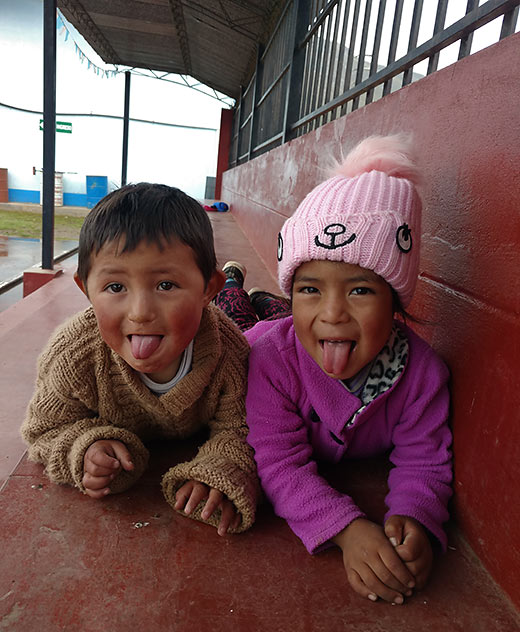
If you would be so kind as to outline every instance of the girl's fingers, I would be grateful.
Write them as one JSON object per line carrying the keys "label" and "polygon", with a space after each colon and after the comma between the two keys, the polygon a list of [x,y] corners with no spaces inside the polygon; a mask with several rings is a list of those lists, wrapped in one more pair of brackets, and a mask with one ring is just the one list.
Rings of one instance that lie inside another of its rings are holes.
{"label": "girl's fingers", "polygon": [[391,603],[402,604],[404,599],[402,594],[390,588],[380,581],[370,567],[366,566],[358,572],[352,569],[346,574],[352,587],[358,594],[373,601],[377,601],[380,598]]}
{"label": "girl's fingers", "polygon": [[415,582],[414,577],[405,564],[394,549],[388,549],[381,552],[381,564],[378,568],[378,576],[388,585],[401,592],[405,593],[415,586]]}

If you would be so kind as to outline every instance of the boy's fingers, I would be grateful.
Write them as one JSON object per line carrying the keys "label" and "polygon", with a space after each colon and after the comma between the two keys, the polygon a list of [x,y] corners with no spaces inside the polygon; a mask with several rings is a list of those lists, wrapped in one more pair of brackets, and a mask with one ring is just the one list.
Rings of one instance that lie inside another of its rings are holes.
{"label": "boy's fingers", "polygon": [[215,510],[222,502],[223,498],[223,494],[219,491],[212,488],[209,494],[208,499],[202,512],[201,517],[205,520],[209,519],[212,515]]}
{"label": "boy's fingers", "polygon": [[240,526],[242,521],[242,517],[240,513],[237,512],[235,516],[235,518],[232,525],[233,529],[238,529]]}
{"label": "boy's fingers", "polygon": [[88,488],[85,488],[85,491],[86,495],[95,499],[99,499],[104,497],[110,494],[110,488],[106,487],[99,490],[92,490]]}
{"label": "boy's fingers", "polygon": [[86,459],[84,465],[84,471],[90,474],[95,477],[108,476],[112,475],[116,473],[120,466],[119,461],[112,459],[112,463],[108,467],[106,466],[99,465],[90,460]]}
{"label": "boy's fingers", "polygon": [[113,441],[112,447],[114,454],[125,471],[130,471],[134,469],[134,465],[132,461],[130,453],[124,444],[118,441]]}
{"label": "boy's fingers", "polygon": [[84,474],[82,481],[84,487],[87,494],[88,495],[95,498],[99,498],[104,496],[108,494],[110,490],[108,486],[111,481],[113,477],[112,476],[104,477],[95,477],[91,475],[88,472]]}
{"label": "boy's fingers", "polygon": [[108,469],[113,470],[119,467],[119,463],[118,459],[112,456],[101,450],[92,450],[90,453],[86,454],[86,463],[90,463],[95,466]]}
{"label": "boy's fingers", "polygon": [[184,512],[188,515],[192,513],[203,499],[207,497],[208,493],[208,488],[204,485],[200,483],[195,483],[195,484],[188,500],[184,509]]}
{"label": "boy's fingers", "polygon": [[178,510],[182,510],[191,494],[194,486],[194,481],[189,481],[181,486],[177,491],[175,495],[176,501],[174,507],[174,509]]}

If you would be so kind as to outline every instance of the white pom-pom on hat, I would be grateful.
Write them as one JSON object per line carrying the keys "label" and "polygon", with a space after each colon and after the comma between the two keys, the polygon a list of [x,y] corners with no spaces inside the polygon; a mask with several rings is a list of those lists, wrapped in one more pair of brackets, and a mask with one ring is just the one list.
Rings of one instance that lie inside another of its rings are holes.
{"label": "white pom-pom on hat", "polygon": [[372,136],[361,141],[333,171],[333,175],[337,175],[350,178],[373,171],[379,171],[393,177],[404,178],[416,185],[420,184],[420,176],[413,157],[412,142],[411,135],[401,133],[388,136]]}

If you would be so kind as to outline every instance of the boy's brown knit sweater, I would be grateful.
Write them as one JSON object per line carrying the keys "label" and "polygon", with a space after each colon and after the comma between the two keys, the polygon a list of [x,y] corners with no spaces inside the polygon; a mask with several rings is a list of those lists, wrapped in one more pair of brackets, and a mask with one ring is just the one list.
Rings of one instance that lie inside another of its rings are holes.
{"label": "boy's brown knit sweater", "polygon": [[[216,307],[210,306],[204,311],[199,330],[195,338],[191,371],[167,393],[158,396],[150,391],[131,367],[105,344],[100,335],[93,310],[89,308],[73,317],[56,332],[39,359],[36,389],[22,427],[22,436],[29,445],[29,458],[44,464],[49,478],[54,482],[74,485],[83,491],[83,458],[88,447],[97,440],[120,440],[131,453],[134,471],[120,473],[110,485],[112,492],[124,491],[140,477],[147,465],[148,452],[142,442],[153,438],[184,439],[207,425],[211,433],[193,460],[173,466],[162,478],[163,494],[172,506],[175,501],[175,492],[186,480],[197,480],[221,491],[233,502],[243,520],[237,532],[249,528],[253,522],[259,489],[252,449],[246,444],[245,403],[248,344],[233,323]],[[221,513],[216,511],[208,523],[218,525]],[[202,502],[192,516],[200,520]]]}

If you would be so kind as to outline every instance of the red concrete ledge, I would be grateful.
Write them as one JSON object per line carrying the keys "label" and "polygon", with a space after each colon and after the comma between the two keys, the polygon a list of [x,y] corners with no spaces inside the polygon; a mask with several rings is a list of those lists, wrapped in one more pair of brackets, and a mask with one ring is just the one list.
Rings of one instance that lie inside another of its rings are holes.
{"label": "red concrete ledge", "polygon": [[[259,508],[256,524],[245,534],[220,538],[212,527],[191,520],[173,511],[166,503],[160,491],[160,475],[173,464],[188,457],[197,447],[197,439],[184,442],[164,442],[150,445],[151,455],[150,467],[141,480],[128,492],[96,501],[71,488],[50,484],[41,467],[23,459],[0,494],[0,629],[28,632],[67,630],[125,632],[130,629],[164,632],[228,632],[350,631],[435,632],[508,632],[520,629],[516,613],[453,526],[449,527],[449,548],[446,555],[437,557],[429,585],[400,607],[380,602],[375,604],[356,595],[349,586],[342,565],[341,552],[337,547],[312,557],[282,519],[276,517],[268,503]],[[386,462],[382,460],[345,463],[341,473],[349,490],[371,516],[381,516],[386,485]]]}
{"label": "red concrete ledge", "polygon": [[52,269],[32,268],[23,272],[23,296],[24,298],[50,281],[63,273],[62,268],[58,267]]}

